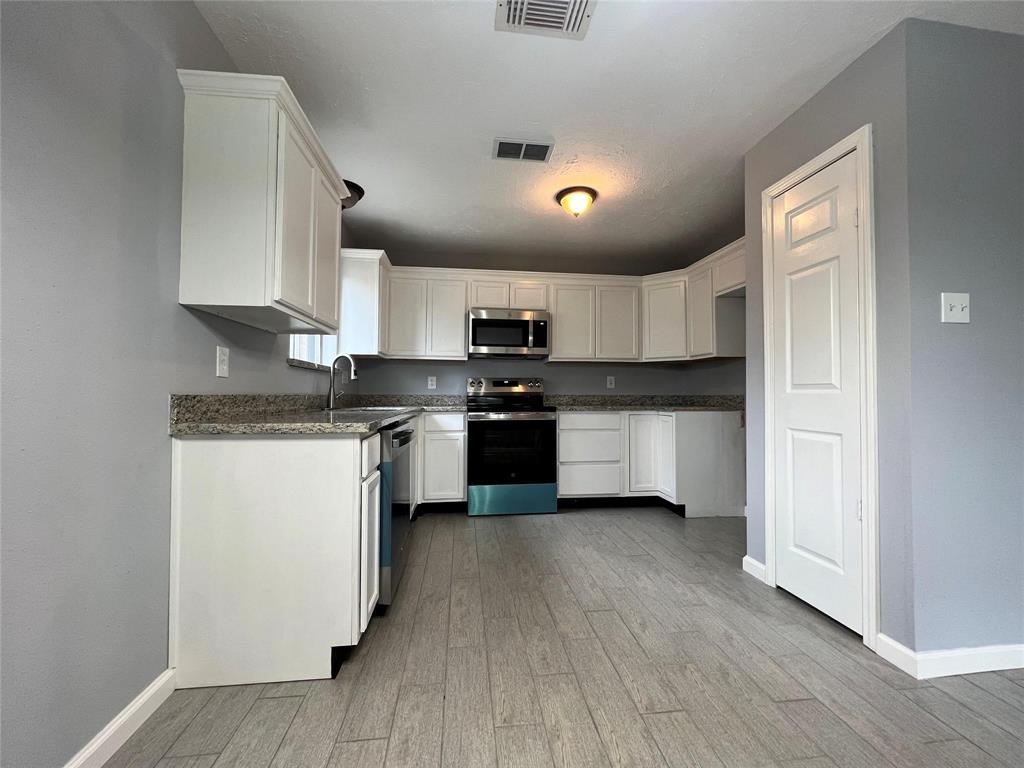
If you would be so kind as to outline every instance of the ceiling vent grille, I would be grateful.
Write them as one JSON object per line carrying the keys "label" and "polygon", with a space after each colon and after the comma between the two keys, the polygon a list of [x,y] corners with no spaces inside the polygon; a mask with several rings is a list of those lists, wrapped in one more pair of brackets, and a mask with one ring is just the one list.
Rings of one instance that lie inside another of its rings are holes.
{"label": "ceiling vent grille", "polygon": [[523,160],[541,162],[547,162],[554,144],[524,140],[499,138],[494,140],[492,156],[497,159]]}
{"label": "ceiling vent grille", "polygon": [[580,40],[584,38],[597,0],[498,0],[495,19],[495,29],[499,31],[511,31]]}

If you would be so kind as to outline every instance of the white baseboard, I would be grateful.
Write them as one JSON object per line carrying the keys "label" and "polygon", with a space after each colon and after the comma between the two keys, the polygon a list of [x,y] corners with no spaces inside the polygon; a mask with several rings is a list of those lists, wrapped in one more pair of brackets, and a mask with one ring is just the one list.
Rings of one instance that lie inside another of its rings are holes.
{"label": "white baseboard", "polygon": [[924,679],[1024,667],[1024,644],[987,646],[918,652],[912,650],[880,632],[877,638],[876,653],[903,671],[918,679]]}
{"label": "white baseboard", "polygon": [[762,582],[765,582],[766,570],[765,564],[755,560],[749,556],[745,556],[742,561],[743,571]]}
{"label": "white baseboard", "polygon": [[171,694],[175,689],[175,669],[168,669],[162,673],[116,716],[67,763],[64,768],[100,768],[128,739],[141,725]]}

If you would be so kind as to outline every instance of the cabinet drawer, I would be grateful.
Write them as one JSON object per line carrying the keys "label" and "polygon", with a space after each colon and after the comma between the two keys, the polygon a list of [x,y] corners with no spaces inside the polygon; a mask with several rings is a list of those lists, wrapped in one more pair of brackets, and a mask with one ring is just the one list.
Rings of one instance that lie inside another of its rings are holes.
{"label": "cabinet drawer", "polygon": [[621,460],[621,431],[575,430],[566,431],[562,430],[559,435],[559,462],[617,462]]}
{"label": "cabinet drawer", "polygon": [[618,496],[621,492],[621,465],[613,462],[603,464],[580,464],[560,465],[559,469],[558,496]]}
{"label": "cabinet drawer", "polygon": [[617,430],[622,427],[619,412],[574,412],[572,413],[561,413],[558,416],[560,430]]}
{"label": "cabinet drawer", "polygon": [[380,463],[381,455],[381,439],[379,434],[375,434],[370,437],[366,438],[361,441],[361,477],[365,478],[377,470]]}
{"label": "cabinet drawer", "polygon": [[426,432],[465,431],[465,413],[457,412],[459,413],[424,413],[421,418],[421,428]]}
{"label": "cabinet drawer", "polygon": [[741,251],[714,265],[712,271],[713,289],[716,294],[738,287],[745,284],[745,252]]}

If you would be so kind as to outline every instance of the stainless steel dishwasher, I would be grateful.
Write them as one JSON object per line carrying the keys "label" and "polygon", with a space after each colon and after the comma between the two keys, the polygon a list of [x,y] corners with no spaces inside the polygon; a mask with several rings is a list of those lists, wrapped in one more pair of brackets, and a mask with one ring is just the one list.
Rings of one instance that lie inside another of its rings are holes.
{"label": "stainless steel dishwasher", "polygon": [[380,563],[381,568],[379,605],[391,605],[398,590],[405,567],[412,532],[411,507],[413,474],[411,464],[411,449],[415,434],[415,416],[410,416],[380,430],[381,442],[381,511],[380,540],[381,544]]}

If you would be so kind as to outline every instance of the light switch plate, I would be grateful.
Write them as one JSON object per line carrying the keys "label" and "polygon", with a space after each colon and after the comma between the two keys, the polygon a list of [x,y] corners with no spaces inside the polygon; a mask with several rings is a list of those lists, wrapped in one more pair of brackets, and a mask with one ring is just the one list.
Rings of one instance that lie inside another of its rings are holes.
{"label": "light switch plate", "polygon": [[229,374],[229,348],[221,346],[216,346],[216,377],[228,378]]}
{"label": "light switch plate", "polygon": [[941,323],[970,323],[970,293],[955,293],[943,292],[941,295]]}
{"label": "light switch plate", "polygon": [[437,385],[436,376],[427,376],[427,390],[435,390]]}
{"label": "light switch plate", "polygon": [[606,388],[611,389],[615,388],[615,376],[606,376]]}

